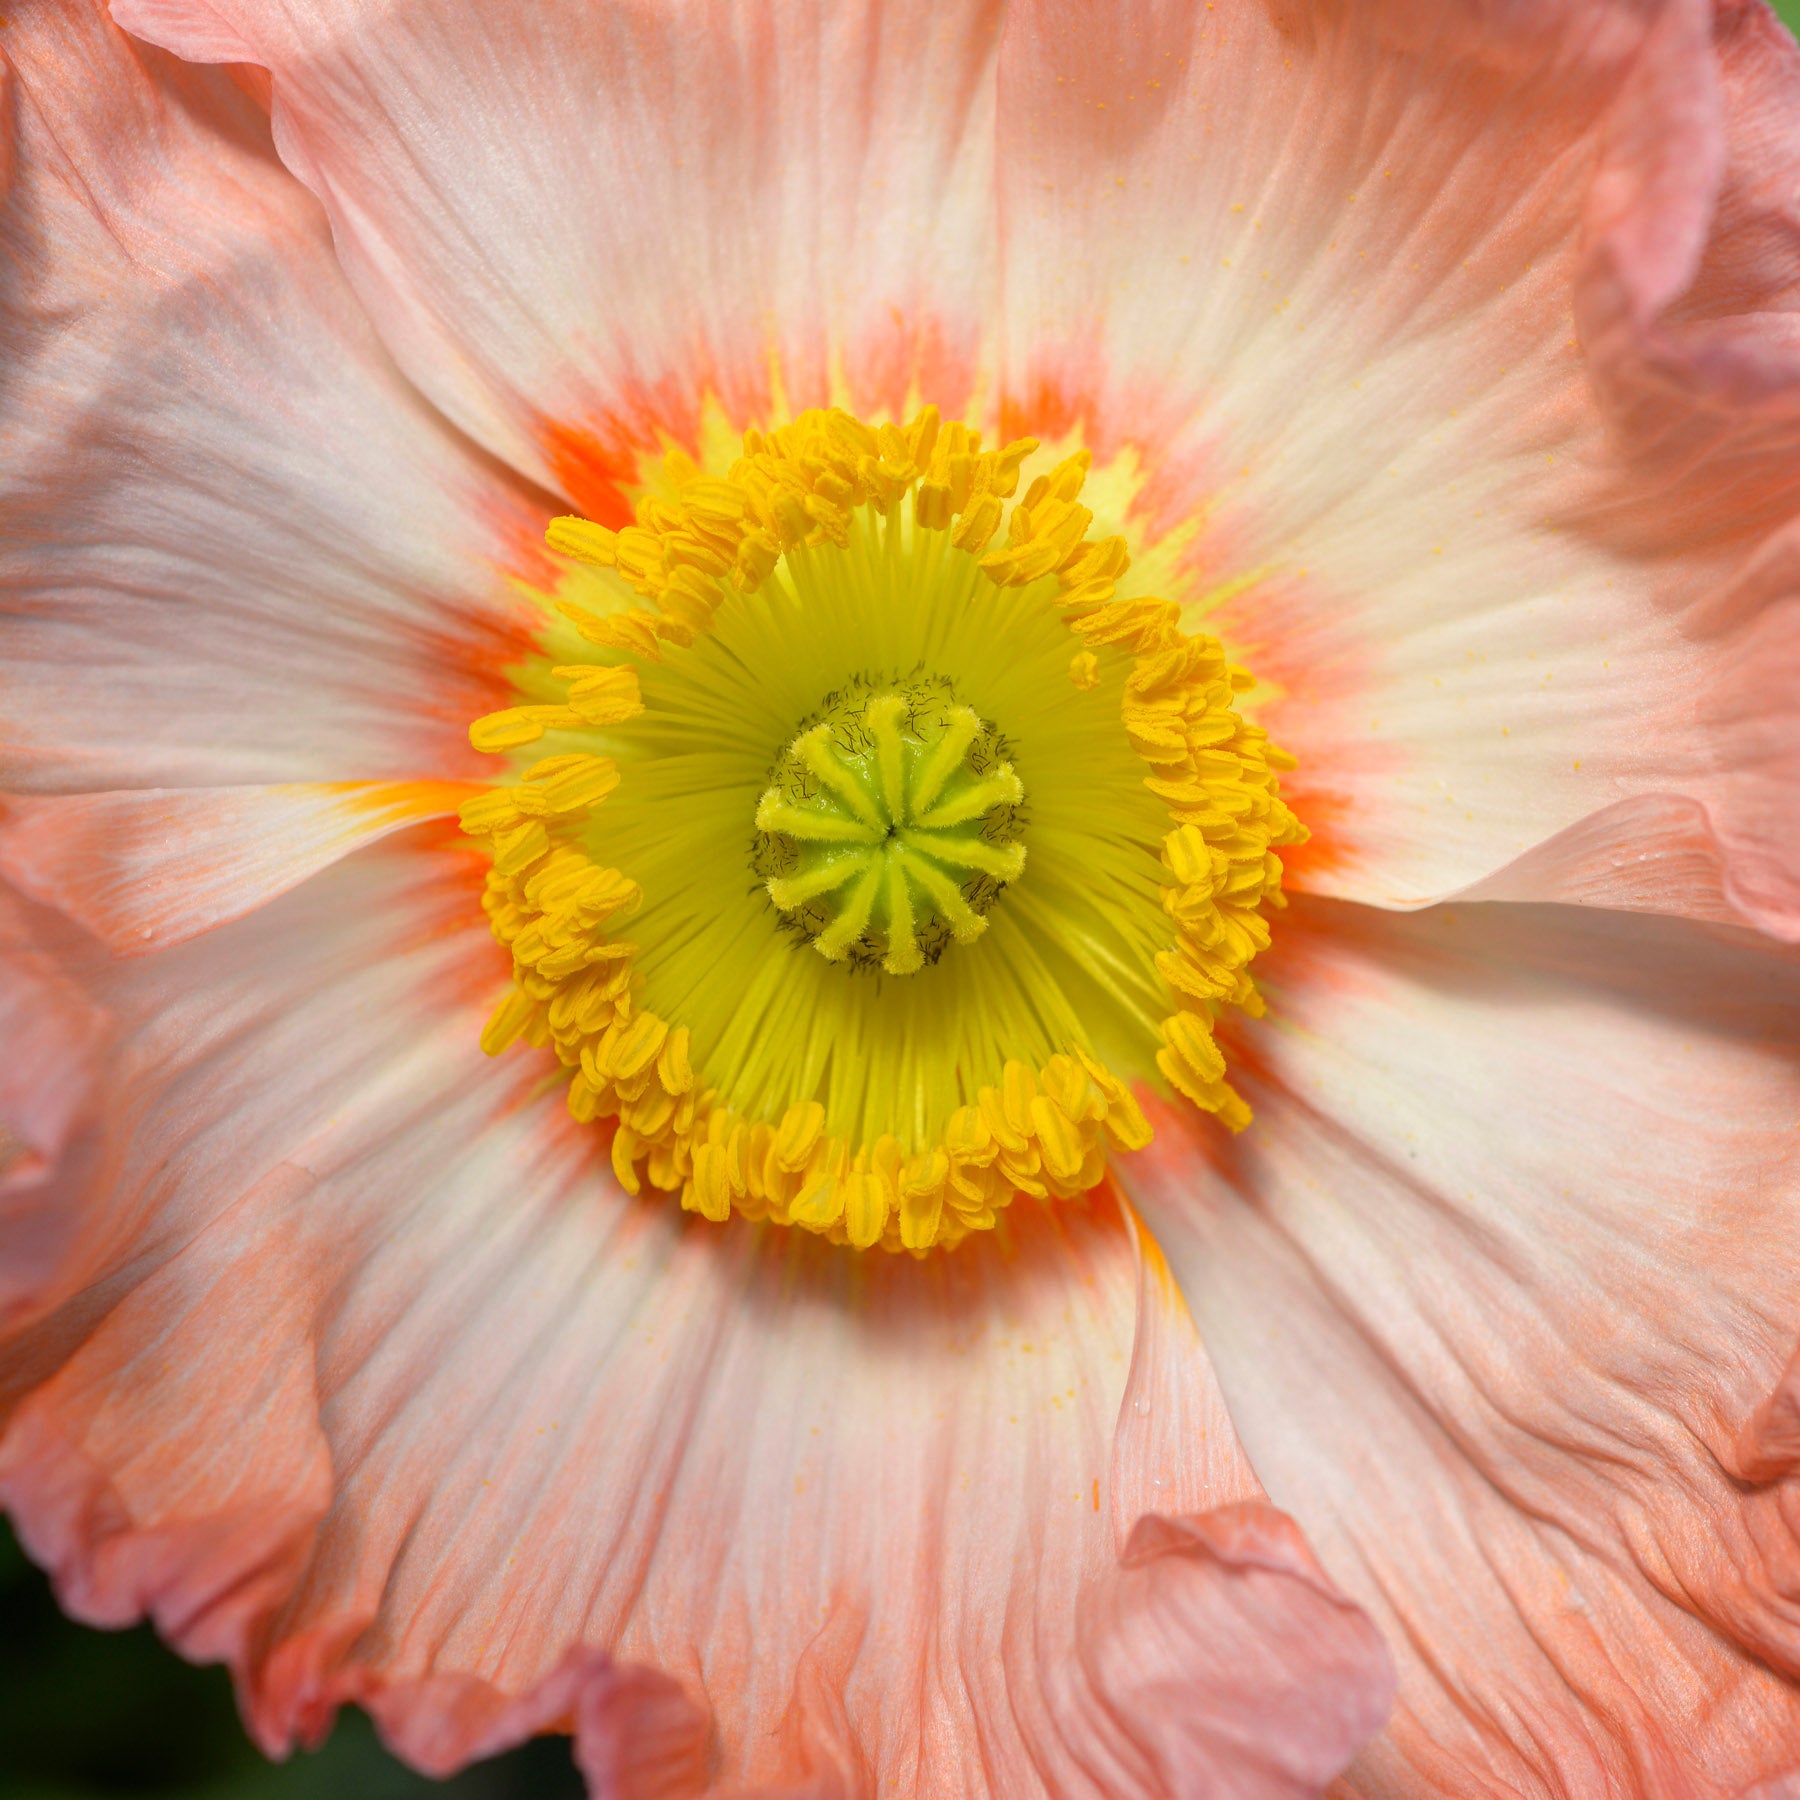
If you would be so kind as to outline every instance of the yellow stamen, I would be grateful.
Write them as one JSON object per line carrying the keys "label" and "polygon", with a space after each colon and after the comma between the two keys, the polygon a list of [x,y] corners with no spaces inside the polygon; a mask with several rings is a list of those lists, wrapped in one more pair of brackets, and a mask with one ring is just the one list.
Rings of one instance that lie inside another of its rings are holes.
{"label": "yellow stamen", "polygon": [[1117,592],[1131,565],[1122,537],[1089,538],[1085,451],[1039,474],[1010,508],[1035,443],[985,450],[977,433],[928,409],[902,426],[820,411],[745,438],[743,456],[720,473],[675,456],[623,531],[563,518],[547,534],[552,549],[594,570],[555,604],[590,650],[542,665],[519,705],[476,722],[475,745],[516,759],[510,779],[462,808],[463,827],[492,847],[486,907],[515,973],[482,1043],[548,1045],[570,1072],[569,1107],[579,1120],[614,1120],[611,1164],[627,1190],[664,1189],[707,1220],[741,1214],[818,1231],[857,1249],[928,1250],[990,1227],[1014,1198],[1065,1199],[1101,1180],[1108,1155],[1149,1141],[1130,1081],[1159,1080],[1236,1128],[1248,1121],[1212,1035],[1220,1006],[1261,1007],[1247,971],[1280,901],[1278,848],[1305,835],[1279,797],[1276,772],[1293,765],[1234,709],[1247,678],[1211,639],[1184,633],[1172,602]]}

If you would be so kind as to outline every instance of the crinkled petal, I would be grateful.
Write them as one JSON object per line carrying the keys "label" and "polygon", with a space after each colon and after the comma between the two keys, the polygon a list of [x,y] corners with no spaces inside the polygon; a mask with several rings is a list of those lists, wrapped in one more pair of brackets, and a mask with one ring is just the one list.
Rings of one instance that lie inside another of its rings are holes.
{"label": "crinkled petal", "polygon": [[506,971],[476,911],[479,862],[429,825],[347,858],[254,912],[159,954],[107,965],[104,996],[116,1020],[99,1203],[6,1359],[15,1381],[0,1450],[0,1491],[75,1612],[111,1624],[149,1612],[184,1652],[232,1660],[251,1729],[270,1750],[318,1735],[344,1699],[361,1701],[402,1755],[437,1772],[545,1727],[572,1727],[596,1793],[782,1792],[1108,1796],[1317,1794],[1386,1716],[1392,1678],[1384,1646],[1250,1477],[1168,1268],[1106,1189],[1084,1208],[1023,1208],[1007,1237],[932,1258],[857,1257],[795,1232],[709,1224],[618,1190],[596,1131],[572,1124],[536,1052],[483,1059],[475,1035]]}
{"label": "crinkled petal", "polygon": [[1329,901],[1301,900],[1268,959],[1269,1016],[1237,1045],[1233,1077],[1257,1116],[1235,1141],[1161,1115],[1157,1143],[1125,1172],[1192,1305],[1247,1452],[1273,1498],[1298,1520],[1334,1578],[1380,1622],[1402,1668],[1394,1722],[1351,1772],[1366,1797],[1502,1792],[1732,1795],[1800,1761],[1800,1533],[1789,1360],[1800,1325],[1800,963],[1748,932],[1578,908],[1455,905],[1404,917]]}
{"label": "crinkled petal", "polygon": [[1800,751],[1794,534],[1800,499],[1800,331],[1795,330],[1800,51],[1762,5],[1549,0],[1519,5],[1170,4],[1026,5],[1012,16],[1002,60],[999,121],[1008,414],[1022,428],[1081,427],[1100,450],[1135,449],[1150,476],[1140,502],[1146,531],[1182,531],[1186,600],[1224,632],[1268,685],[1259,716],[1301,765],[1285,784],[1316,840],[1292,865],[1298,885],[1395,907],[1455,894],[1507,867],[1512,889],[1545,875],[1532,897],[1640,904],[1642,883],[1595,881],[1564,897],[1536,850],[1571,829],[1623,863],[1680,861],[1696,827],[1718,848],[1715,879],[1651,884],[1656,903],[1800,936]]}
{"label": "crinkled petal", "polygon": [[94,961],[94,946],[63,918],[0,883],[0,1108],[0,1312],[0,1333],[26,1309],[32,1296],[67,1253],[76,1214],[69,1191],[90,1172],[81,1127],[92,1118],[95,1091],[111,1032],[111,1020],[82,976]]}
{"label": "crinkled petal", "polygon": [[1391,1690],[1380,1674],[1367,1619],[1327,1579],[1290,1518],[1254,1501],[1183,1519],[1144,1515],[1123,1548],[1120,1575],[1094,1590],[1080,1620],[1083,1647],[1079,1680],[1068,1681],[1058,1698],[1108,1755],[1086,1754],[1098,1795],[1170,1795],[1182,1800],[1275,1796],[1296,1800],[1318,1795],[1344,1766],[1346,1746],[1361,1743],[1386,1715]]}
{"label": "crinkled petal", "polygon": [[[80,936],[64,919],[0,884],[0,1038],[10,1049],[0,1061],[0,1184],[24,1181],[53,1161],[80,1109],[95,1065],[95,1053],[107,1035],[104,1015],[73,970],[82,962]],[[31,1055],[12,1053],[30,1042]]]}
{"label": "crinkled petal", "polygon": [[114,0],[124,26],[189,58],[262,64],[273,76],[275,137],[286,163],[324,202],[347,273],[400,364],[453,419],[523,470],[558,485],[591,514],[617,523],[617,485],[664,433],[692,441],[708,393],[737,421],[832,398],[898,411],[914,389],[956,411],[971,393],[993,263],[992,72],[1000,19],[997,0],[817,7],[700,0],[677,6],[430,0],[403,8],[280,0]]}
{"label": "crinkled petal", "polygon": [[28,0],[8,10],[13,165],[0,216],[8,276],[0,323],[0,731],[0,786],[38,791],[473,776],[480,761],[466,743],[467,720],[505,702],[504,664],[520,655],[524,622],[503,581],[552,509],[452,431],[397,374],[337,269],[323,215],[272,154],[266,117],[228,71],[190,68],[128,39],[89,0]]}
{"label": "crinkled petal", "polygon": [[1800,1471],[1800,1348],[1796,1349],[1776,1386],[1743,1427],[1730,1462],[1742,1479],[1759,1483],[1772,1482]]}

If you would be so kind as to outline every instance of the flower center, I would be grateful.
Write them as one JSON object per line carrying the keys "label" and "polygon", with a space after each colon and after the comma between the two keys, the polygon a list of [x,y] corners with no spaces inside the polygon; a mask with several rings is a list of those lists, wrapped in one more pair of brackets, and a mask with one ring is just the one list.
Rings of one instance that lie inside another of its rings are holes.
{"label": "flower center", "polygon": [[574,1118],[610,1129],[611,1168],[627,1191],[664,1190],[696,1214],[797,1226],[854,1247],[924,1252],[992,1227],[1010,1203],[1077,1196],[1104,1178],[1109,1156],[1149,1141],[1133,1082],[1161,1083],[1236,1129],[1249,1121],[1213,1034],[1224,1008],[1261,1009],[1249,971],[1280,900],[1280,847],[1305,835],[1277,791],[1283,756],[1235,706],[1249,679],[1168,600],[1118,592],[1131,563],[1123,537],[1089,538],[1085,451],[1031,472],[1031,440],[994,450],[929,408],[903,427],[810,411],[704,470],[677,454],[648,479],[623,530],[562,518],[546,534],[563,572],[547,600],[543,658],[519,671],[520,703],[475,722],[471,742],[512,762],[507,777],[462,809],[463,824],[492,854],[484,905],[514,974],[481,1039],[492,1054],[521,1038],[560,1059]]}
{"label": "flower center", "polygon": [[1010,762],[1001,759],[996,735],[970,707],[956,703],[949,682],[924,678],[874,693],[835,696],[821,717],[801,731],[776,765],[756,809],[757,842],[753,865],[777,910],[828,960],[908,975],[936,962],[950,942],[971,943],[987,929],[987,915],[1003,888],[1023,872],[1022,785]]}

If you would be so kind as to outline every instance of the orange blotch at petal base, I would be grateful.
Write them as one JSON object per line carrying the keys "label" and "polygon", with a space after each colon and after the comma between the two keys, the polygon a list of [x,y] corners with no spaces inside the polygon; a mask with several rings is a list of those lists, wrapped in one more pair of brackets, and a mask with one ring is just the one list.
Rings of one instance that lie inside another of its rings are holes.
{"label": "orange blotch at petal base", "polygon": [[1130,1083],[1156,1077],[1236,1129],[1249,1121],[1213,1037],[1221,1007],[1261,1010],[1248,970],[1281,900],[1279,848],[1306,836],[1277,790],[1287,759],[1234,706],[1251,679],[1165,600],[1119,593],[1131,561],[1123,537],[1090,538],[1082,451],[1016,492],[1032,440],[984,451],[978,434],[927,409],[903,427],[814,410],[767,434],[752,431],[722,477],[673,454],[623,530],[559,518],[546,537],[568,562],[541,657],[518,674],[522,703],[472,726],[475,747],[509,758],[508,777],[462,809],[464,828],[491,846],[485,905],[514,977],[482,1040],[493,1054],[520,1038],[556,1051],[578,1120],[616,1119],[611,1163],[632,1193],[648,1183],[715,1221],[740,1211],[855,1245],[922,1252],[990,1227],[1016,1195],[1066,1199],[1102,1180],[1109,1148],[1141,1148],[1150,1136]]}

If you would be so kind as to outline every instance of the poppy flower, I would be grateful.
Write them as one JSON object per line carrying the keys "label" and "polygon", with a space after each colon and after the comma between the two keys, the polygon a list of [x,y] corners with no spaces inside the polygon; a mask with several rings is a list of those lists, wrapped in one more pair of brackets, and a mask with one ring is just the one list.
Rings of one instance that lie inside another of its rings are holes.
{"label": "poppy flower", "polygon": [[230,1663],[249,1732],[278,1756],[360,1703],[400,1755],[433,1773],[561,1729],[597,1795],[1011,1795],[1624,1794],[1775,1800],[1800,1779],[1799,837],[1800,52],[1759,0],[874,5],[438,0],[22,0],[7,10],[0,876],[0,1498],[78,1619],[151,1620],[183,1655]]}

